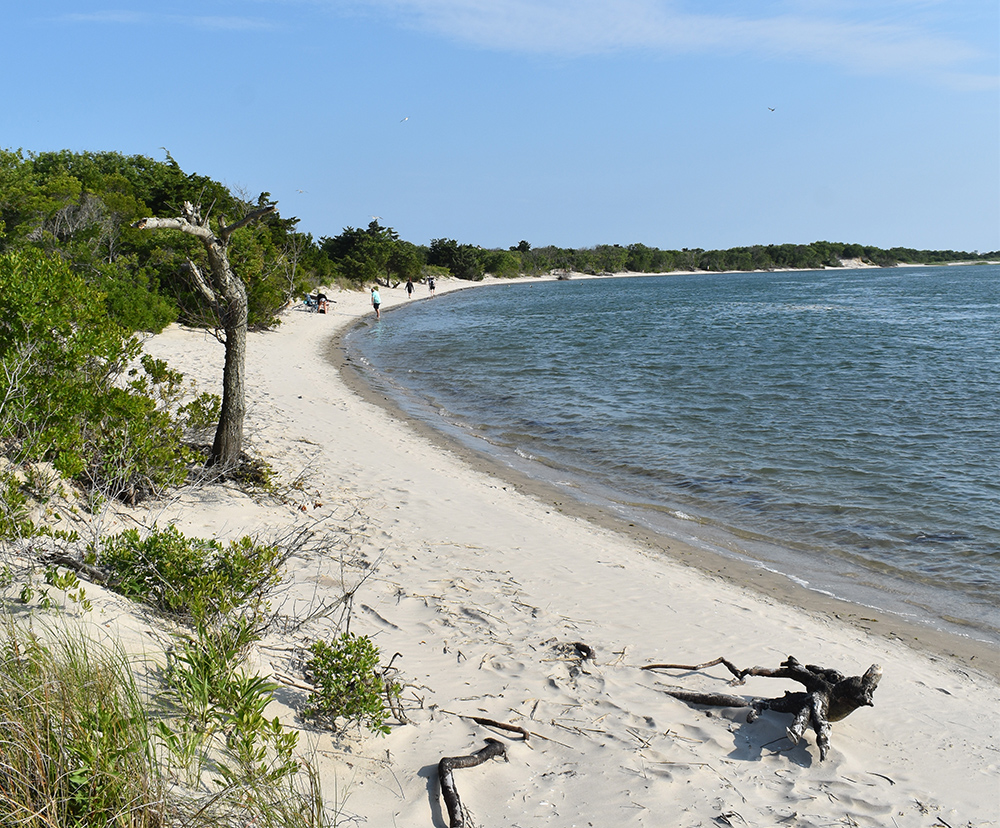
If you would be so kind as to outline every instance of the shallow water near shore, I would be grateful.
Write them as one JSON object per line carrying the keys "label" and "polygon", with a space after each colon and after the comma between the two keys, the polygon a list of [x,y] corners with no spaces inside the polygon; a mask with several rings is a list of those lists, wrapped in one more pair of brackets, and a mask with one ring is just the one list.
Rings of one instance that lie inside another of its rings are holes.
{"label": "shallow water near shore", "polygon": [[781,572],[815,589],[984,640],[1000,640],[1000,266],[977,266],[581,279],[489,286],[413,303],[353,330],[344,343],[368,378],[408,413],[501,462],[670,537]]}

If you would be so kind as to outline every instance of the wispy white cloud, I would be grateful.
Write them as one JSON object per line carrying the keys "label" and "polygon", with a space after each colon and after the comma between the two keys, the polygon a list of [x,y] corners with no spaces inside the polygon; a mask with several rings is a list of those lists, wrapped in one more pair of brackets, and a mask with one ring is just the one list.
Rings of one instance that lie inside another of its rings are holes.
{"label": "wispy white cloud", "polygon": [[938,0],[870,0],[866,5],[849,0],[791,0],[749,3],[719,0],[698,3],[664,0],[416,0],[333,0],[334,7],[383,13],[401,25],[433,31],[457,41],[498,51],[539,52],[576,56],[639,50],[671,55],[724,53],[819,61],[864,74],[900,73],[929,75],[974,84],[996,84],[997,78],[988,74],[996,59],[969,41],[944,33],[929,23],[925,13],[930,7],[945,8]]}
{"label": "wispy white cloud", "polygon": [[192,28],[234,31],[263,31],[275,29],[277,25],[272,21],[260,18],[232,16],[184,15],[111,10],[66,14],[57,18],[63,22],[88,24],[137,25],[145,26],[156,25],[179,25]]}

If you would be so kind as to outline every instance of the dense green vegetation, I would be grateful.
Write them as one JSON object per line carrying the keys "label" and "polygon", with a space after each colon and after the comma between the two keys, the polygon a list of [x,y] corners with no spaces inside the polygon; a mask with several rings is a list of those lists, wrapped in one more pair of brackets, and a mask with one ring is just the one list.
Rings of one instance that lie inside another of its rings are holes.
{"label": "dense green vegetation", "polygon": [[135,528],[101,540],[96,562],[104,569],[123,595],[149,602],[158,609],[202,622],[220,614],[225,615],[252,602],[280,581],[280,553],[276,546],[255,544],[248,536],[225,545],[217,541],[184,537],[173,525],[161,530],[155,529],[143,538]]}
{"label": "dense green vegetation", "polygon": [[[180,375],[148,357],[140,358],[141,345],[111,318],[102,293],[87,283],[61,258],[31,248],[0,254],[0,453],[14,465],[47,460],[58,473],[103,498],[113,497],[131,502],[184,480],[191,455],[183,443],[187,408],[180,404]],[[12,517],[5,509],[0,511],[0,536]],[[11,473],[0,468],[0,483],[10,485]],[[204,398],[195,407],[205,408]]]}
{"label": "dense green vegetation", "polygon": [[[981,261],[1000,258],[1000,252],[985,254],[950,251],[932,251],[897,248],[886,250],[872,246],[821,241],[805,244],[759,245],[718,250],[689,249],[663,250],[637,243],[626,246],[604,245],[583,249],[565,249],[553,247],[532,248],[526,241],[506,251],[480,251],[480,257],[486,272],[520,271],[527,273],[542,273],[554,270],[565,270],[592,274],[608,272],[665,273],[676,271],[745,271],[796,268],[811,269],[842,266],[842,260],[857,260],[879,266],[891,266],[899,264],[929,264],[960,261]],[[486,265],[497,267],[495,271]]]}
{"label": "dense green vegetation", "polygon": [[[176,318],[190,323],[213,325],[188,277],[187,259],[204,268],[204,253],[197,241],[170,233],[141,233],[130,226],[141,217],[178,215],[185,200],[199,205],[232,223],[269,199],[266,192],[253,201],[204,176],[184,173],[168,153],[167,162],[110,152],[48,152],[33,154],[0,149],[0,253],[33,248],[66,262],[78,278],[102,293],[108,314],[126,329],[157,331]],[[295,232],[296,219],[284,219],[276,212],[260,222],[237,231],[229,255],[247,287],[250,300],[250,328],[269,327],[288,298],[328,277],[328,261],[308,235]]]}
{"label": "dense green vegetation", "polygon": [[[188,260],[205,270],[204,251],[195,239],[163,231],[142,234],[131,225],[146,216],[177,216],[186,200],[231,224],[270,200],[267,192],[253,199],[203,175],[184,172],[168,153],[165,161],[113,152],[40,152],[0,150],[0,253],[34,249],[65,262],[76,277],[101,293],[109,317],[125,329],[157,331],[176,318],[190,324],[215,325],[190,279]],[[587,273],[750,270],[839,266],[842,259],[858,259],[882,266],[980,260],[1000,256],[1000,251],[988,254],[891,248],[821,241],[805,244],[758,245],[720,250],[663,250],[641,244],[603,244],[588,248],[533,247],[525,240],[507,249],[488,249],[441,237],[424,246],[400,239],[397,232],[374,219],[366,228],[345,227],[338,235],[317,239],[296,230],[298,218],[283,218],[277,210],[260,221],[238,230],[229,249],[233,266],[248,288],[251,329],[274,325],[277,313],[291,298],[336,282],[361,287],[376,281],[389,284],[444,271],[460,279],[477,280],[487,273],[503,277],[563,270]]]}

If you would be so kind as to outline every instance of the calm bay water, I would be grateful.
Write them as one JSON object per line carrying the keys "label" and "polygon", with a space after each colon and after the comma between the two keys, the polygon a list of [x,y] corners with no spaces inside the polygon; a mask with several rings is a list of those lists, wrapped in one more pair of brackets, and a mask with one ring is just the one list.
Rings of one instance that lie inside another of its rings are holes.
{"label": "calm bay water", "polygon": [[352,332],[347,342],[358,363],[409,412],[511,464],[663,532],[729,554],[743,555],[807,582],[811,587],[910,615],[959,621],[973,636],[1000,632],[1000,266],[661,276],[536,282],[480,288],[410,304]]}

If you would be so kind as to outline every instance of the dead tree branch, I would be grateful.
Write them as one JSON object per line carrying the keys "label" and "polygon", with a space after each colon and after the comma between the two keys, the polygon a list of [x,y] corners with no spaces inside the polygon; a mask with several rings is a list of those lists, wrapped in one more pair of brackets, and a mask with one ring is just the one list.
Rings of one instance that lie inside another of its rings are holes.
{"label": "dead tree branch", "polygon": [[782,698],[746,698],[734,695],[717,693],[701,693],[678,689],[666,689],[667,694],[689,703],[723,707],[750,707],[746,722],[751,723],[765,710],[794,714],[793,722],[786,730],[787,737],[795,744],[803,738],[806,728],[811,726],[816,733],[821,760],[825,759],[830,745],[831,722],[839,721],[861,706],[873,706],[872,697],[882,675],[882,668],[875,663],[861,676],[846,677],[838,671],[811,665],[803,665],[791,656],[777,669],[757,667],[741,670],[723,658],[693,666],[668,664],[646,665],[643,669],[672,669],[697,670],[723,663],[735,677],[732,684],[743,684],[747,675],[790,679],[804,685],[806,692],[786,692]]}
{"label": "dead tree branch", "polygon": [[473,721],[485,727],[489,727],[520,735],[524,741],[528,741],[530,734],[526,729],[520,726],[502,722],[489,718],[452,712],[445,710],[443,712]]}
{"label": "dead tree branch", "polygon": [[453,770],[457,768],[467,768],[476,766],[483,763],[489,759],[498,756],[503,757],[504,761],[508,761],[505,745],[497,740],[490,738],[486,738],[486,747],[473,754],[459,757],[443,757],[438,764],[438,772],[442,795],[448,811],[450,828],[465,828],[466,824],[465,815],[453,778]]}

